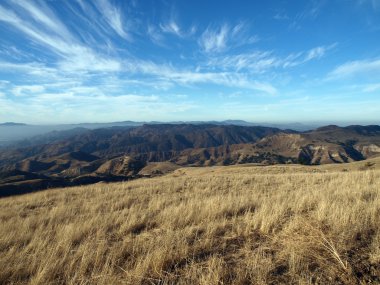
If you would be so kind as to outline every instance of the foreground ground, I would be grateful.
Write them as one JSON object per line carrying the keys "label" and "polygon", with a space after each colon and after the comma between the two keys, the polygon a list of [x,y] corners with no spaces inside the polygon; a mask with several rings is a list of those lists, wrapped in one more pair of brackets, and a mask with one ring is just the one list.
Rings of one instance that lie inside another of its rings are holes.
{"label": "foreground ground", "polygon": [[339,166],[310,167],[294,166],[243,166],[177,169],[174,173],[162,177],[110,184],[99,184],[83,187],[50,190],[22,196],[0,199],[0,284],[251,284],[380,284],[380,173],[377,161]]}

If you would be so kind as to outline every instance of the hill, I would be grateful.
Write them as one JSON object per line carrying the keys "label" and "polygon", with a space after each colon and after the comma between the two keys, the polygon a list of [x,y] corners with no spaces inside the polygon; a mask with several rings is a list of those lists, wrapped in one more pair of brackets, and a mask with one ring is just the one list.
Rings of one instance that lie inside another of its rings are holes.
{"label": "hill", "polygon": [[262,166],[244,165],[178,169],[171,173],[160,177],[108,184],[102,183],[86,186],[60,189],[0,199],[0,284],[240,284],[378,284],[380,280],[380,223],[378,218],[380,211],[380,180],[379,159],[347,164],[334,164],[315,166],[290,165]]}
{"label": "hill", "polygon": [[[378,156],[380,152],[380,126],[350,126],[346,127],[328,126],[305,132],[299,132],[266,127],[251,126],[196,124],[153,124],[134,127],[118,127],[90,130],[80,128],[43,135],[0,151],[0,175],[5,178],[0,179],[0,196],[22,193],[44,188],[92,183],[102,181],[114,181],[127,180],[144,176],[154,176],[182,166],[203,166],[230,165],[251,163],[268,164],[284,164],[295,163],[313,165],[359,161]],[[11,176],[15,171],[21,171],[30,174]],[[38,179],[27,180],[23,178],[38,175]]]}
{"label": "hill", "polygon": [[22,123],[8,122],[4,122],[6,123],[0,123],[0,126],[15,126],[13,127],[22,126],[26,126],[26,124]]}
{"label": "hill", "polygon": [[[54,133],[73,130],[71,129],[86,129],[91,130],[96,129],[118,127],[136,127],[145,125],[164,124],[161,122],[157,122],[153,121],[149,122],[122,121],[120,122],[98,123],[58,124],[60,125],[36,125],[10,122],[4,123],[0,123],[0,147],[11,146],[15,144],[20,144],[21,140],[23,144],[27,144],[29,145],[35,143],[35,135],[41,138],[50,133]],[[182,124],[203,125],[223,125],[250,126],[261,126],[284,129],[293,129],[299,131],[303,131],[313,129],[316,125],[314,124],[310,125],[306,125],[298,123],[282,124],[260,124],[248,122],[241,120],[227,120],[225,121],[193,121],[189,122],[177,121],[166,123],[176,125]]]}

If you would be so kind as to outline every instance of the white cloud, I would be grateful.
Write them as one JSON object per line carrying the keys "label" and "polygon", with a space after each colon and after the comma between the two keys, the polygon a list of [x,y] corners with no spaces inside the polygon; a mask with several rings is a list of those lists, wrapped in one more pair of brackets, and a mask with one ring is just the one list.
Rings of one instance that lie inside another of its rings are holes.
{"label": "white cloud", "polygon": [[12,24],[16,25],[19,24],[19,19],[14,12],[5,8],[1,6],[0,7],[0,20]]}
{"label": "white cloud", "polygon": [[173,19],[168,22],[164,24],[160,24],[160,27],[162,31],[166,33],[170,33],[178,36],[181,37],[183,36],[180,28],[178,24],[177,24]]}
{"label": "white cloud", "polygon": [[270,84],[265,82],[261,82],[257,80],[250,80],[246,75],[234,72],[203,72],[184,70],[179,70],[169,65],[158,65],[149,61],[133,61],[135,62],[130,62],[125,66],[130,72],[146,74],[155,77],[149,80],[162,80],[171,82],[182,85],[203,84],[212,84],[231,87],[236,87],[261,91],[273,95],[277,93],[277,89]]}
{"label": "white cloud", "polygon": [[264,51],[254,51],[256,52],[234,55],[211,58],[207,64],[208,66],[220,68],[224,70],[228,70],[233,69],[237,71],[244,70],[249,70],[250,72],[259,73],[265,72],[269,69],[278,67],[282,64],[280,59],[274,56],[272,52]]}
{"label": "white cloud", "polygon": [[284,68],[288,67],[292,67],[304,64],[310,61],[314,60],[318,60],[324,57],[328,51],[332,50],[333,49],[337,46],[337,42],[327,46],[321,46],[315,47],[307,51],[300,52],[291,54],[286,58],[283,60],[283,64],[282,64]]}
{"label": "white cloud", "polygon": [[222,25],[218,26],[209,26],[202,34],[198,41],[198,45],[200,46],[202,51],[208,53],[218,53],[226,51],[232,48],[255,43],[259,41],[258,36],[249,34],[249,25],[244,22],[241,22],[233,26],[232,26],[227,23],[223,23]]}
{"label": "white cloud", "polygon": [[122,15],[119,9],[111,4],[108,0],[99,0],[95,1],[97,8],[100,12],[104,14],[106,21],[113,30],[121,37],[130,41],[131,37],[125,30],[125,26],[123,22]]}
{"label": "white cloud", "polygon": [[45,89],[45,87],[41,85],[23,85],[21,86],[17,86],[12,89],[12,93],[16,96],[23,96],[32,95],[43,92]]}
{"label": "white cloud", "polygon": [[219,27],[215,29],[213,29],[209,27],[204,31],[201,37],[198,42],[204,52],[221,52],[226,50],[227,48],[228,36],[229,38],[230,27],[226,24],[224,24]]}
{"label": "white cloud", "polygon": [[36,57],[27,52],[21,50],[15,46],[7,44],[1,44],[0,42],[0,57],[9,59],[11,58],[17,61],[25,61],[32,60]]}
{"label": "white cloud", "polygon": [[[62,30],[67,31],[63,27],[53,31],[49,34],[34,26],[32,23],[20,18],[12,11],[5,8],[0,5],[0,21],[6,22],[22,32],[41,45],[48,48],[55,53],[62,59],[58,61],[58,66],[63,68],[67,72],[71,70],[74,71],[116,71],[120,69],[120,65],[118,61],[95,53],[92,49],[82,45],[70,35],[66,35],[68,33],[59,34]],[[48,23],[48,28],[60,27],[61,25],[59,21],[53,21],[54,17],[51,17],[49,21],[45,19],[49,16],[30,4],[25,7],[29,7],[44,24]]]}
{"label": "white cloud", "polygon": [[37,76],[46,77],[50,78],[56,74],[57,70],[52,68],[46,67],[45,65],[37,63],[15,63],[0,61],[0,73],[4,72],[11,73],[20,73],[18,74],[25,73],[31,75]]}
{"label": "white cloud", "polygon": [[78,71],[99,72],[105,73],[106,72],[116,72],[121,70],[121,63],[117,60],[109,58],[105,58],[97,55],[91,52],[92,51],[88,51],[81,54],[77,54],[65,60],[59,61],[58,65],[61,70],[69,73]]}
{"label": "white cloud", "polygon": [[[271,84],[257,80],[252,80],[245,74],[233,72],[208,72],[194,71],[187,69],[178,69],[169,64],[157,64],[151,61],[133,60],[122,62],[100,62],[98,59],[90,69],[97,70],[98,74],[106,73],[117,70],[119,74],[129,74],[128,79],[119,80],[110,74],[104,76],[100,75],[101,82],[98,81],[97,86],[102,87],[106,86],[108,91],[113,90],[119,91],[128,86],[144,86],[156,89],[162,89],[167,90],[176,85],[190,86],[200,84],[210,84],[256,90],[270,94],[276,94],[277,90]],[[76,70],[79,70],[87,64],[91,64],[91,59],[83,58],[71,63],[64,61],[59,69],[49,68],[43,65],[31,63],[27,64],[17,64],[4,62],[0,62],[0,70],[11,70],[18,73],[25,73],[40,78],[39,82],[44,82],[44,86],[48,88],[65,88],[72,91],[75,95],[81,92],[92,92],[96,89],[83,89],[80,84],[87,78],[86,74],[71,73]],[[143,79],[139,78],[133,79],[129,77],[136,75],[145,77]],[[24,89],[14,91],[19,95],[23,94]],[[71,88],[78,88],[73,90]]]}
{"label": "white cloud", "polygon": [[69,45],[61,38],[57,36],[48,35],[48,34],[40,30],[30,23],[22,19],[18,16],[12,11],[0,6],[0,21],[3,21],[13,26],[17,29],[29,36],[32,39],[52,49],[62,55],[66,55],[81,52],[81,47],[77,45]]}
{"label": "white cloud", "polygon": [[180,38],[186,38],[191,36],[195,34],[197,30],[197,26],[195,25],[191,25],[188,29],[182,28],[178,20],[178,18],[175,12],[173,10],[170,16],[170,17],[159,24],[160,31],[163,33],[170,34],[174,35]]}
{"label": "white cloud", "polygon": [[308,62],[312,60],[316,60],[320,59],[331,49],[337,45],[333,44],[334,45],[316,47],[309,50],[290,54],[285,57],[278,56],[272,51],[255,51],[250,53],[246,53],[234,55],[226,55],[213,57],[208,61],[207,66],[212,67],[216,69],[241,71],[245,70],[251,73],[263,73],[278,68],[288,68],[297,66]]}
{"label": "white cloud", "polygon": [[323,57],[326,53],[328,51],[336,47],[337,45],[337,43],[335,43],[328,46],[320,46],[313,48],[307,52],[306,57],[305,55],[304,62],[306,62],[315,59],[319,59]]}
{"label": "white cloud", "polygon": [[311,1],[306,2],[306,9],[301,12],[302,13],[297,14],[296,19],[299,20],[312,20],[316,19],[319,15],[322,9],[326,2],[324,1],[315,0],[311,0]]}
{"label": "white cloud", "polygon": [[378,74],[380,71],[380,59],[368,60],[370,59],[366,60],[362,60],[354,61],[347,62],[337,67],[332,71],[328,74],[328,78],[331,79],[341,78],[354,76],[355,75],[363,75],[376,72]]}
{"label": "white cloud", "polygon": [[147,26],[147,28],[146,32],[149,38],[153,43],[162,47],[166,47],[167,49],[168,45],[165,42],[165,34],[171,34],[176,36],[180,38],[186,38],[191,36],[196,33],[197,29],[196,25],[192,25],[187,31],[181,28],[176,20],[175,21],[173,15],[172,18],[167,21],[167,22],[158,24],[158,27],[150,23]]}
{"label": "white cloud", "polygon": [[27,1],[13,0],[12,2],[16,4],[21,8],[25,10],[37,21],[44,25],[52,31],[59,34],[63,37],[68,39],[71,38],[71,34],[62,23],[49,8],[44,5],[42,8],[35,5],[32,1]]}
{"label": "white cloud", "polygon": [[206,73],[181,72],[170,75],[170,79],[182,84],[191,84],[198,83],[209,84],[209,83],[223,86],[254,90],[263,92],[268,94],[273,95],[277,94],[277,90],[274,86],[269,83],[263,82],[256,80],[250,80],[246,75],[238,73],[231,73],[227,72],[223,73],[214,73],[210,72]]}
{"label": "white cloud", "polygon": [[326,48],[322,47],[318,47],[311,49],[307,54],[304,61],[308,61],[316,58],[318,59],[324,56],[325,52],[326,52]]}

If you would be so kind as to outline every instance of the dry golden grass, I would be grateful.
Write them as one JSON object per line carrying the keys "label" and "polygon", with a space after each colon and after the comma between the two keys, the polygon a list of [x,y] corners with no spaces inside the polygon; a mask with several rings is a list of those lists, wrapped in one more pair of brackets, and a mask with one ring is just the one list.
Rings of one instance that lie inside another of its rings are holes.
{"label": "dry golden grass", "polygon": [[173,173],[162,177],[137,180],[123,183],[103,184],[45,191],[17,197],[0,199],[0,284],[6,284],[368,284],[380,284],[380,170],[344,171],[340,168],[288,166],[258,167],[236,167],[223,167],[178,169]]}

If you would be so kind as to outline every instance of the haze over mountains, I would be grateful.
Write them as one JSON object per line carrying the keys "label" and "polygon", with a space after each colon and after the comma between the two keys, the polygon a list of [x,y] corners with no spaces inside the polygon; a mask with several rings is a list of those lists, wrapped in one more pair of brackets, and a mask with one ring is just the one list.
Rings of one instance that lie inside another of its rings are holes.
{"label": "haze over mountains", "polygon": [[[162,122],[151,121],[147,122],[131,121],[120,121],[122,122],[98,123],[89,123],[67,124],[40,125],[20,123],[8,122],[0,124],[0,147],[12,144],[16,141],[34,138],[35,136],[47,134],[51,132],[83,128],[86,129],[94,129],[112,127],[128,127],[141,126],[145,124],[162,124]],[[274,127],[284,129],[291,129],[299,131],[305,131],[321,126],[317,123],[302,124],[300,123],[254,123],[241,120],[225,120],[223,121],[193,121],[185,122],[179,121],[167,122],[170,124],[179,124],[183,123],[194,124],[236,125],[245,126],[261,126]]]}
{"label": "haze over mountains", "polygon": [[367,159],[380,154],[380,125],[339,127],[334,125],[327,126],[304,132],[286,129],[258,126],[243,126],[223,124],[157,124],[136,126],[123,126],[95,129],[77,128],[40,135],[4,148],[0,152],[0,196],[26,192],[49,187],[85,184],[101,181],[111,181],[124,180],[144,176],[153,176],[171,171],[181,166],[205,166],[242,164],[246,163],[277,164],[291,163],[312,164],[343,163]]}

